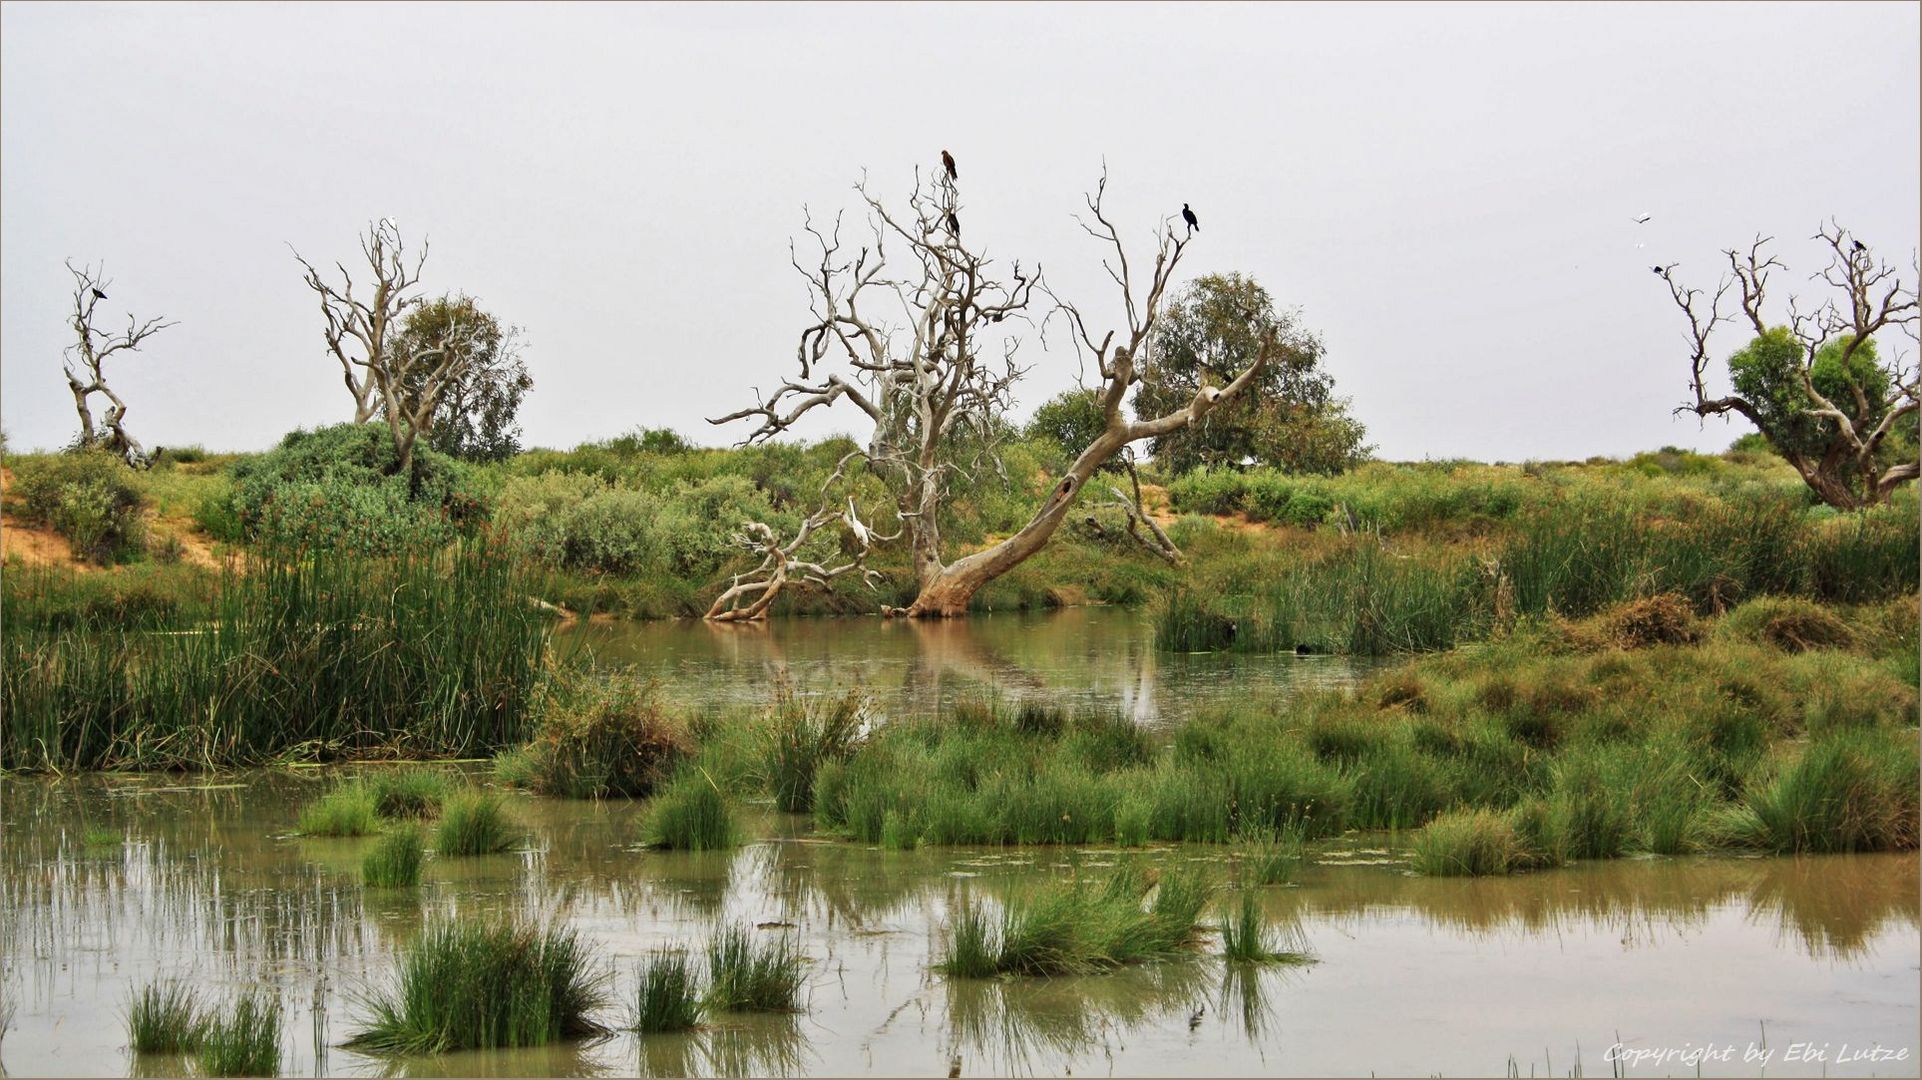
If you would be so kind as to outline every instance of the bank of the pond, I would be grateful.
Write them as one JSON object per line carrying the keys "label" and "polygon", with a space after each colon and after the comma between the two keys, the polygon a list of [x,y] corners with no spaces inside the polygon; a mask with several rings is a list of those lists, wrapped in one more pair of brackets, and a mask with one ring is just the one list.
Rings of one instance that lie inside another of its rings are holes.
{"label": "bank of the pond", "polygon": [[[0,778],[12,841],[0,848],[0,950],[37,959],[8,969],[12,1022],[0,1054],[13,1073],[108,1075],[129,1069],[124,1005],[147,985],[178,985],[207,1007],[252,991],[282,1011],[272,1058],[282,1074],[582,1075],[595,1073],[844,1075],[961,1069],[963,1073],[1314,1074],[1500,1073],[1511,1059],[1545,1071],[1605,1070],[1601,1055],[1618,1036],[1630,1046],[1829,1040],[1900,1048],[1913,1039],[1918,912],[1914,854],[1745,859],[1684,857],[1596,862],[1478,882],[1406,875],[1407,846],[1366,833],[1311,844],[1292,884],[1216,893],[1202,913],[1198,936],[1157,959],[1064,976],[981,979],[940,974],[961,911],[1026,910],[1080,881],[1098,892],[1124,872],[1143,884],[1186,873],[1245,884],[1236,850],[1213,845],[1064,848],[955,847],[901,851],[817,838],[805,819],[749,807],[742,816],[752,841],[732,853],[675,853],[641,848],[647,803],[505,797],[520,837],[506,854],[427,858],[416,887],[364,887],[358,870],[379,839],[298,837],[299,808],[352,778],[376,786],[395,766],[350,768],[252,771],[199,780],[108,773],[69,779]],[[409,966],[443,954],[441,928],[453,914],[482,926],[543,925],[580,943],[581,971],[602,981],[587,1019],[613,1034],[530,1047],[419,1054],[348,1044],[381,1021],[380,1001],[407,984]],[[786,949],[799,961],[793,1011],[749,1012],[710,1003],[693,1032],[636,1033],[629,1022],[650,959],[686,954],[705,998],[709,945],[734,928],[752,951]],[[1234,962],[1215,930],[1249,892],[1271,938],[1314,959],[1295,965]],[[188,1063],[165,1054],[136,1054],[138,1073],[178,1072]],[[1444,1023],[1381,1025],[1381,1015],[1430,1016],[1445,1001]],[[1686,978],[1674,968],[1678,949],[1691,958]],[[1874,1072],[1859,1061],[1831,1073]],[[459,782],[485,781],[470,765]]]}

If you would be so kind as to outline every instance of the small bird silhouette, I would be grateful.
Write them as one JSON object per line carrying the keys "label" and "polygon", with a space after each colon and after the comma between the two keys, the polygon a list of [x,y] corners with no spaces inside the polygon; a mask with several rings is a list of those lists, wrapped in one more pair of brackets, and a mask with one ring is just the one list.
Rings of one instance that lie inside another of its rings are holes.
{"label": "small bird silhouette", "polygon": [[959,238],[960,228],[956,214],[951,210],[946,213],[945,220],[947,229],[954,238]]}
{"label": "small bird silhouette", "polygon": [[93,287],[91,291],[94,297],[98,300],[107,300],[107,295],[99,287]]}
{"label": "small bird silhouette", "polygon": [[1864,243],[1856,239],[1853,244],[1853,251],[1860,252],[1866,250]]}
{"label": "small bird silhouette", "polygon": [[1645,212],[1635,216],[1632,220],[1638,224],[1644,224],[1651,220],[1651,215]]}
{"label": "small bird silhouette", "polygon": [[1198,231],[1199,227],[1197,217],[1184,201],[1182,216],[1187,225],[1190,234]]}
{"label": "small bird silhouette", "polygon": [[1653,273],[1659,276],[1664,274],[1664,269],[1658,265],[1651,268]]}
{"label": "small bird silhouette", "polygon": [[941,159],[944,167],[950,180],[958,179],[958,173],[955,161],[951,154],[945,148],[941,154]]}
{"label": "small bird silhouette", "polygon": [[1191,1015],[1188,1020],[1188,1027],[1191,1032],[1197,1030],[1201,1023],[1206,1010],[1205,1004],[1196,1009]]}

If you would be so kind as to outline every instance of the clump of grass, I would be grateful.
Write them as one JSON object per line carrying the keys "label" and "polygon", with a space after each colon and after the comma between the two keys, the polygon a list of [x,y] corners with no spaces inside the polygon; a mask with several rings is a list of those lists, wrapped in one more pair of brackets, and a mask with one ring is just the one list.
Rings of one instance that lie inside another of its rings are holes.
{"label": "clump of grass", "polygon": [[427,817],[438,813],[446,798],[457,791],[459,786],[453,777],[442,771],[423,768],[409,768],[377,774],[364,782],[373,796],[377,813],[384,818]]}
{"label": "clump of grass", "polygon": [[347,1042],[348,1046],[385,1054],[416,1054],[468,1049],[535,1046],[605,1031],[590,1015],[605,1004],[605,975],[594,969],[585,946],[574,933],[555,928],[544,930],[504,923],[450,922],[430,925],[403,958],[396,987],[370,1000],[371,1023]]}
{"label": "clump of grass", "polygon": [[802,698],[783,683],[768,714],[766,766],[777,807],[789,813],[808,813],[813,811],[817,773],[824,763],[845,761],[858,747],[867,718],[867,699],[858,690],[823,698]]}
{"label": "clump of grass", "polygon": [[1841,618],[1820,605],[1806,599],[1772,596],[1757,598],[1734,608],[1720,622],[1718,632],[1727,637],[1767,644],[1789,652],[1801,652],[1818,649],[1845,648],[1853,644],[1855,635]]}
{"label": "clump of grass", "polygon": [[1280,829],[1261,830],[1243,843],[1238,865],[1243,885],[1282,885],[1294,880],[1305,858],[1305,836],[1299,825]]}
{"label": "clump of grass", "polygon": [[1701,632],[1688,598],[1677,593],[1667,592],[1626,602],[1603,611],[1577,633],[1577,638],[1624,649],[1637,649],[1660,645],[1688,644],[1699,639]]}
{"label": "clump of grass", "polygon": [[695,975],[685,955],[679,952],[659,950],[643,961],[638,969],[636,1004],[630,1027],[641,1033],[684,1031],[696,1026],[700,1016],[701,996]]}
{"label": "clump of grass", "polygon": [[435,848],[441,856],[469,856],[491,854],[508,850],[519,838],[508,819],[500,796],[480,791],[464,791],[448,797],[443,804],[441,818],[436,831]]}
{"label": "clump of grass", "polygon": [[188,986],[155,982],[144,987],[135,993],[126,1013],[131,1049],[141,1053],[186,1053],[198,1048],[201,1028],[201,1008],[197,995]]}
{"label": "clump of grass", "polygon": [[1303,962],[1306,958],[1305,953],[1279,948],[1273,942],[1255,894],[1244,889],[1232,914],[1225,914],[1219,926],[1224,958],[1232,962],[1252,963]]}
{"label": "clump of grass", "polygon": [[367,887],[380,888],[412,887],[419,883],[424,845],[422,833],[418,826],[408,824],[396,828],[383,835],[363,858],[363,882]]}
{"label": "clump of grass", "polygon": [[195,1053],[202,1075],[224,1077],[249,1077],[274,1076],[278,1072],[284,1011],[278,997],[264,993],[246,993],[227,1009],[208,1015],[203,1023]]}
{"label": "clump of grass", "polygon": [[739,838],[739,832],[727,801],[713,780],[701,770],[686,771],[657,797],[646,826],[647,841],[654,846],[674,850],[724,850],[735,846]]}
{"label": "clump of grass", "polygon": [[647,797],[692,750],[692,742],[680,718],[669,711],[647,685],[635,679],[567,672],[552,679],[543,687],[534,710],[538,727],[529,743],[496,759],[496,774],[505,782],[546,795],[572,798]]}
{"label": "clump of grass", "polygon": [[1435,876],[1478,876],[1507,874],[1524,863],[1524,848],[1514,826],[1506,816],[1496,811],[1481,809],[1456,811],[1436,817],[1415,835],[1413,866],[1420,872]]}
{"label": "clump of grass", "polygon": [[[1164,876],[1156,887],[1153,876],[1134,867],[1123,867],[1098,888],[1083,880],[1050,884],[1004,904],[998,926],[991,925],[987,914],[971,901],[963,904],[950,920],[948,945],[937,969],[954,976],[975,978],[1003,974],[1042,976],[1098,972],[1129,964],[1175,956],[1192,944],[1200,932],[1199,916],[1212,892],[1212,884],[1199,871],[1186,870]],[[1154,887],[1154,901],[1144,906],[1141,894]]]}
{"label": "clump of grass", "polygon": [[802,957],[785,936],[766,943],[757,943],[748,929],[734,925],[724,929],[709,941],[706,951],[708,986],[704,1000],[707,1006],[718,1011],[782,1012],[798,1009],[802,978]]}
{"label": "clump of grass", "polygon": [[891,850],[912,850],[919,844],[920,830],[912,814],[897,809],[884,810],[880,838],[881,847]]}
{"label": "clump of grass", "polygon": [[1115,811],[1115,840],[1118,845],[1133,847],[1144,845],[1150,837],[1154,807],[1149,799],[1136,795],[1129,795],[1122,798],[1117,804]]}
{"label": "clump of grass", "polygon": [[1728,830],[1734,843],[1782,853],[1894,850],[1913,848],[1917,840],[1916,748],[1913,733],[1844,730],[1814,741],[1770,779],[1757,783],[1731,815]]}
{"label": "clump of grass", "polygon": [[299,830],[309,836],[352,837],[372,835],[380,831],[378,807],[374,793],[364,784],[350,782],[337,787],[302,809],[299,819]]}
{"label": "clump of grass", "polygon": [[100,849],[115,848],[122,846],[124,842],[123,834],[115,830],[95,827],[86,829],[83,836],[83,845],[90,848]]}

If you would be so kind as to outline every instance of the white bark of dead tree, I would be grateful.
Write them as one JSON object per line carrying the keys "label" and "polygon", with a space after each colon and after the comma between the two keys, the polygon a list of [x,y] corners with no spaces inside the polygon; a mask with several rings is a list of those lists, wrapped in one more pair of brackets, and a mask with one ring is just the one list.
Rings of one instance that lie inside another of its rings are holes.
{"label": "white bark of dead tree", "polygon": [[[863,182],[856,187],[868,212],[871,243],[845,254],[839,220],[826,232],[806,222],[820,257],[790,260],[810,284],[814,320],[802,331],[796,358],[799,373],[757,404],[710,421],[717,424],[752,418],[759,424],[743,441],[750,444],[779,436],[809,412],[849,401],[871,421],[864,463],[894,491],[896,519],[909,536],[918,596],[908,608],[887,612],[923,618],[963,615],[977,590],[1043,549],[1063,522],[1091,475],[1125,446],[1193,423],[1246,387],[1267,363],[1274,342],[1266,341],[1253,364],[1224,387],[1207,387],[1183,408],[1150,420],[1129,421],[1124,400],[1137,382],[1162,300],[1191,236],[1178,234],[1169,217],[1159,225],[1157,252],[1145,284],[1136,282],[1122,239],[1103,209],[1106,175],[1085,199],[1092,219],[1081,226],[1113,253],[1102,262],[1120,291],[1126,326],[1096,338],[1078,308],[1054,298],[1054,309],[1069,322],[1078,348],[1091,352],[1101,379],[1098,396],[1107,425],[1058,480],[1025,526],[984,550],[950,560],[943,549],[939,520],[952,480],[972,478],[995,460],[1000,415],[1012,404],[1011,389],[1025,371],[1014,362],[1019,340],[1003,323],[1023,324],[1042,278],[1014,263],[1004,281],[984,253],[964,244],[959,234],[960,194],[953,176],[939,172],[925,182],[918,174],[904,214],[891,211]],[[760,597],[789,580],[770,550],[769,561],[736,582],[723,597],[752,588]],[[890,249],[907,254],[890,267]],[[975,437],[961,450],[962,433]]]}
{"label": "white bark of dead tree", "polygon": [[[109,386],[104,370],[105,361],[119,353],[136,351],[147,338],[178,323],[164,321],[164,315],[141,321],[129,314],[126,330],[112,334],[94,326],[98,303],[108,297],[106,289],[112,282],[91,267],[75,268],[70,260],[65,264],[75,283],[69,324],[75,334],[75,343],[67,349],[64,370],[74,401],[80,425],[77,446],[103,449],[120,457],[129,465],[140,469],[150,463],[142,446],[126,429],[127,403]],[[97,393],[109,401],[97,428],[92,412],[91,399]]]}

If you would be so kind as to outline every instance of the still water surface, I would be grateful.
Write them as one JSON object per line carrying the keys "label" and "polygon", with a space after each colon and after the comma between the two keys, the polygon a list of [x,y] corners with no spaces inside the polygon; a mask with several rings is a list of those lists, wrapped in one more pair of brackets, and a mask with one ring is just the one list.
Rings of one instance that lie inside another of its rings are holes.
{"label": "still water surface", "polygon": [[[990,982],[951,981],[930,972],[948,905],[961,889],[998,896],[1052,874],[1098,872],[1117,852],[1038,849],[886,851],[810,838],[803,822],[769,814],[756,822],[757,841],[732,854],[703,856],[641,850],[639,806],[510,797],[527,839],[515,853],[472,859],[430,859],[419,890],[363,891],[358,861],[370,840],[318,840],[293,835],[298,807],[340,776],[302,768],[209,780],[134,776],[0,780],[0,1012],[11,1013],[0,1056],[10,1074],[111,1075],[177,1073],[181,1061],[136,1059],[126,1048],[123,1009],[131,988],[155,977],[186,979],[217,997],[257,984],[274,989],[289,1009],[282,1069],[291,1074],[491,1075],[870,1074],[995,1074],[1332,1075],[1611,1074],[1603,1055],[1617,1039],[1634,1048],[1811,1043],[1908,1048],[1907,1064],[1827,1063],[1829,1075],[1914,1074],[1918,992],[1917,856],[1626,860],[1481,882],[1413,877],[1392,842],[1350,839],[1323,849],[1297,886],[1262,890],[1262,903],[1319,961],[1306,967],[1231,968],[1211,939],[1194,959],[1087,978]],[[396,955],[430,919],[459,910],[558,919],[582,933],[611,972],[617,1011],[631,1000],[635,962],[657,945],[698,945],[720,922],[784,923],[808,957],[805,1015],[723,1020],[697,1035],[613,1038],[555,1048],[382,1061],[340,1048],[365,1014],[359,996],[392,977]],[[1166,846],[1144,856],[1158,862],[1223,859],[1220,849]],[[1738,1060],[1703,1065],[1702,1075],[1754,1074]],[[1694,1068],[1669,1064],[1634,1075],[1693,1075]],[[1774,1076],[1823,1071],[1775,1065]]]}

